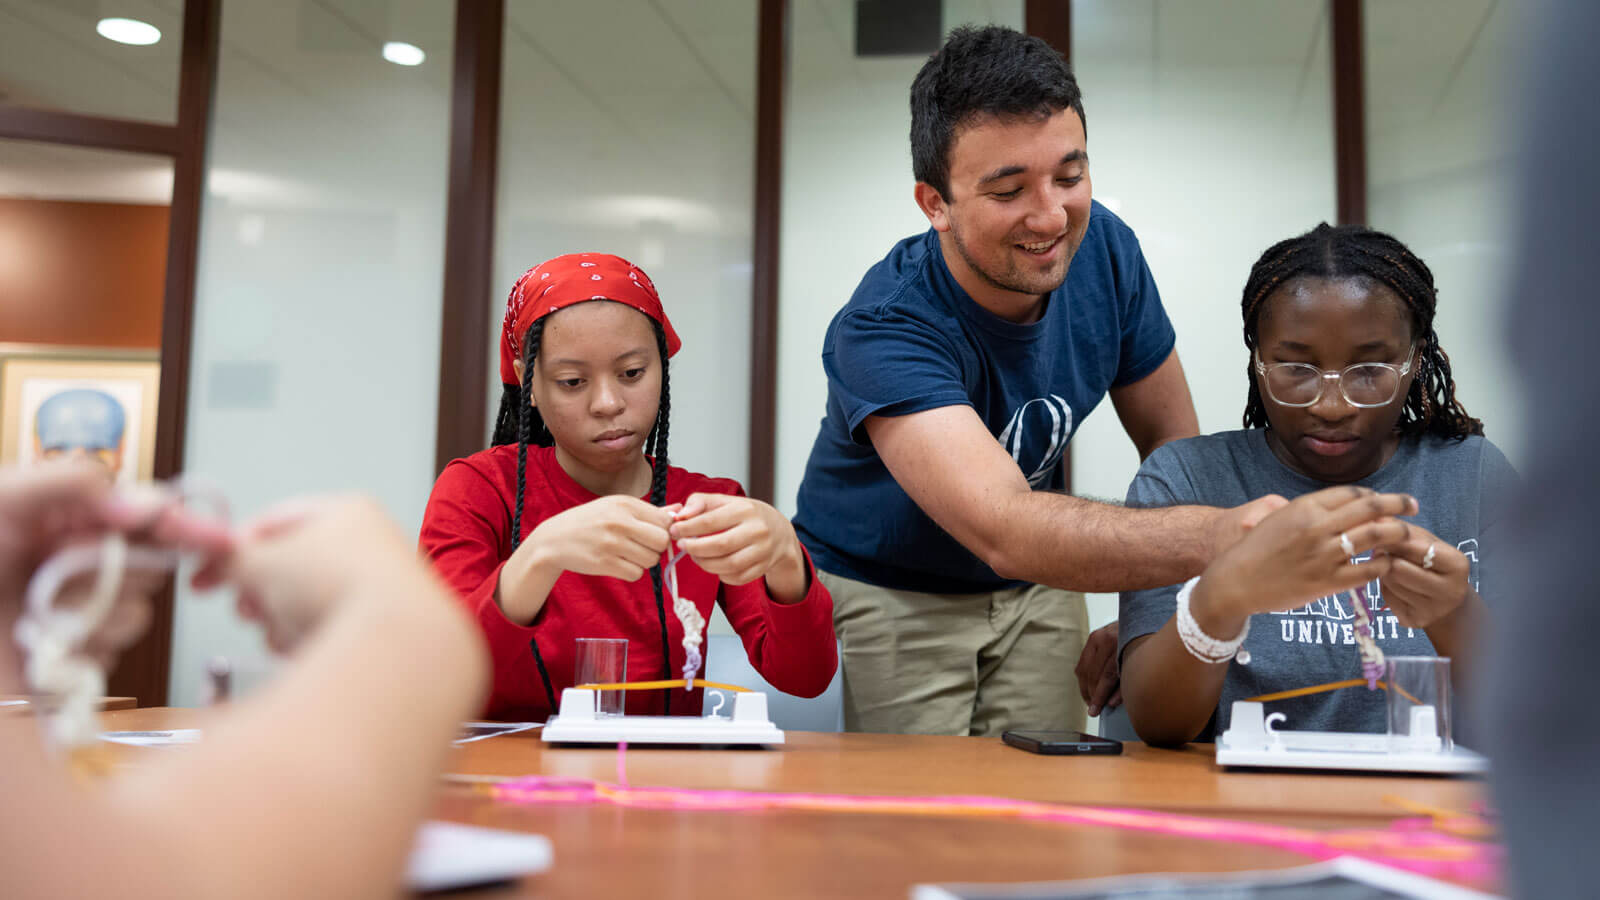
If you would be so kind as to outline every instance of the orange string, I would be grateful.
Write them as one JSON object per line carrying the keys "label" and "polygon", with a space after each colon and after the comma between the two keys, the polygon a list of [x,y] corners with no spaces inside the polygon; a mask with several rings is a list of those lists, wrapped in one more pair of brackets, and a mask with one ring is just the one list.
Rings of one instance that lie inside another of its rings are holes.
{"label": "orange string", "polygon": [[[684,679],[673,679],[663,680],[616,683],[597,683],[577,685],[579,689],[602,691],[664,689],[684,687]],[[738,692],[751,692],[751,689],[728,684],[706,681],[702,679],[694,679],[692,683],[697,687]]]}
{"label": "orange string", "polygon": [[1439,831],[1465,837],[1490,840],[1497,834],[1496,827],[1482,816],[1470,812],[1443,808],[1422,803],[1395,795],[1386,795],[1383,801],[1414,813],[1428,816],[1432,821],[1433,827]]}
{"label": "orange string", "polygon": [[[1347,688],[1368,685],[1366,679],[1356,678],[1254,696],[1246,698],[1246,702],[1267,702],[1317,694]],[[1395,688],[1401,695],[1414,704],[1422,705],[1420,700],[1402,688]],[[1389,690],[1389,685],[1380,681],[1376,686],[1381,690]]]}

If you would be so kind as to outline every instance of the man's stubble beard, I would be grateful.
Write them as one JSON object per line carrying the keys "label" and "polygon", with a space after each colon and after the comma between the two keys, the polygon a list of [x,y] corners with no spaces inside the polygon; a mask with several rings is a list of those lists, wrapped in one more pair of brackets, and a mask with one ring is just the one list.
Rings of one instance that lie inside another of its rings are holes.
{"label": "man's stubble beard", "polygon": [[[1077,248],[1076,244],[1070,245],[1062,262],[1059,277],[1052,274],[1038,276],[1038,281],[1030,282],[1024,274],[1012,266],[1010,272],[996,274],[985,267],[969,252],[958,228],[953,221],[950,231],[953,245],[969,269],[989,285],[999,289],[1031,296],[1048,294],[1058,288],[1064,282]],[[1070,232],[1063,240],[1071,237]]]}

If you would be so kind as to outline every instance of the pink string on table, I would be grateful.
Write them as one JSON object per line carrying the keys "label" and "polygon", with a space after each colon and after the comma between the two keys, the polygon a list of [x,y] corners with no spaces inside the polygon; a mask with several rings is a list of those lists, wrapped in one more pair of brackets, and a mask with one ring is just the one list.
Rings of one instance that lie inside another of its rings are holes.
{"label": "pink string on table", "polygon": [[1503,856],[1500,846],[1439,831],[1428,817],[1399,819],[1386,828],[1339,829],[1323,831],[1257,822],[1194,816],[1140,809],[1053,804],[985,796],[891,796],[764,792],[628,786],[619,752],[619,785],[566,777],[529,776],[477,787],[499,801],[530,805],[605,805],[625,808],[711,812],[809,811],[829,813],[994,818],[1067,825],[1110,827],[1155,834],[1276,848],[1321,860],[1350,855],[1413,872],[1486,886],[1496,884]]}

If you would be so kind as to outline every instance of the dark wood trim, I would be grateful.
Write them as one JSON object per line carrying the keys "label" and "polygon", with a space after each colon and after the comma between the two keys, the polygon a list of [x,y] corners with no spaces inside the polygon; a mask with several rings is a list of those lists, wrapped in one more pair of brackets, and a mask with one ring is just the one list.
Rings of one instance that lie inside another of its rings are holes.
{"label": "dark wood trim", "polygon": [[0,138],[31,140],[99,149],[174,156],[178,153],[182,138],[179,126],[136,120],[98,117],[66,112],[16,107],[0,107]]}
{"label": "dark wood trim", "polygon": [[1331,4],[1332,66],[1337,216],[1339,224],[1365,224],[1367,217],[1367,152],[1366,148],[1362,17],[1361,0],[1334,0]]}
{"label": "dark wood trim", "polygon": [[184,18],[184,42],[179,94],[179,129],[182,139],[175,163],[162,328],[162,369],[155,455],[155,474],[158,479],[174,477],[182,471],[194,306],[209,117],[215,80],[220,28],[220,0],[186,0]]}
{"label": "dark wood trim", "polygon": [[[161,361],[154,471],[156,479],[169,479],[182,472],[186,429],[196,280],[209,120],[217,65],[220,28],[220,0],[187,0],[184,7],[176,153],[171,204],[162,326]],[[143,706],[166,706],[170,673],[173,618],[173,593],[170,583],[154,603],[152,623],[145,637],[121,658],[107,685],[111,695],[136,697]]]}
{"label": "dark wood trim", "polygon": [[456,0],[454,65],[440,349],[435,464],[436,474],[450,461],[484,449],[487,431],[485,398],[488,387],[492,280],[505,0]]}
{"label": "dark wood trim", "polygon": [[1069,63],[1072,58],[1071,35],[1071,0],[1026,0],[1024,8],[1024,26],[1027,34],[1041,38],[1062,54]]}
{"label": "dark wood trim", "polygon": [[752,294],[749,447],[749,471],[748,488],[750,496],[771,503],[775,501],[778,347],[778,294],[784,97],[786,92],[788,0],[760,0],[757,39],[757,95],[755,124],[754,213],[752,236]]}
{"label": "dark wood trim", "polygon": [[[1070,65],[1072,58],[1071,20],[1071,0],[1026,0],[1024,10],[1024,26],[1028,34],[1043,39],[1061,54]],[[1073,486],[1072,456],[1073,449],[1070,442],[1062,457],[1062,490],[1071,493]]]}

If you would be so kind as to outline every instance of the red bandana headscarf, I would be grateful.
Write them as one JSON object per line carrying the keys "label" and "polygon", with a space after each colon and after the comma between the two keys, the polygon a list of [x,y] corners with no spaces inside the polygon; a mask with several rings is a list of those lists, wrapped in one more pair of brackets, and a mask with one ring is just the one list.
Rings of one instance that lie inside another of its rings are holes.
{"label": "red bandana headscarf", "polygon": [[517,281],[509,294],[502,332],[500,369],[503,384],[514,385],[518,382],[513,362],[521,357],[523,336],[534,322],[557,310],[577,303],[599,300],[619,302],[636,309],[661,325],[664,330],[669,358],[681,348],[681,342],[667,317],[654,285],[642,269],[617,256],[598,253],[580,253],[557,257],[529,269]]}

